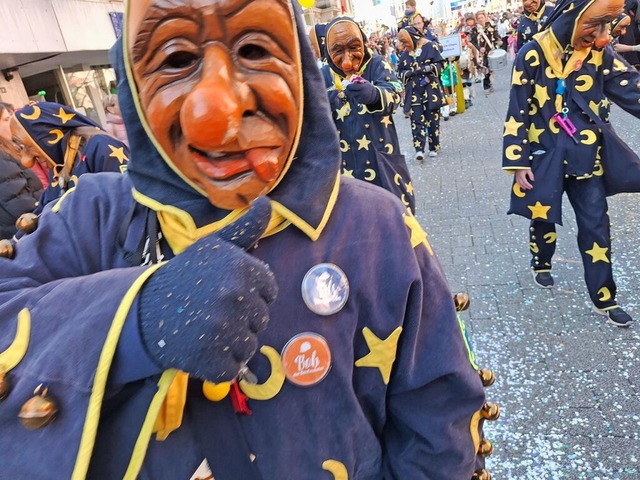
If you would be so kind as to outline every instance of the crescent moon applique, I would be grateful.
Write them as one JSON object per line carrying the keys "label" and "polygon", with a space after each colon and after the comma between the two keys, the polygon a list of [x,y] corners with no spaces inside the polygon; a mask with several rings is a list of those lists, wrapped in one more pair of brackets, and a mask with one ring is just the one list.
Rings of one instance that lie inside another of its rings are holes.
{"label": "crescent moon applique", "polygon": [[392,144],[386,144],[385,146],[387,155],[388,154],[393,154],[394,152],[394,148]]}
{"label": "crescent moon applique", "polygon": [[550,66],[547,66],[545,70],[545,74],[548,78],[552,79],[553,78],[557,78],[557,77]]}
{"label": "crescent moon applique", "polygon": [[558,134],[560,131],[560,129],[555,119],[552,117],[549,121],[549,127],[551,131],[555,134]]}
{"label": "crescent moon applique", "polygon": [[510,145],[512,146],[508,146],[505,150],[505,156],[508,160],[515,161],[520,160],[522,156],[520,152],[522,152],[522,148],[518,145]]}
{"label": "crescent moon applique", "polygon": [[526,193],[522,191],[522,190],[519,184],[518,183],[514,183],[513,188],[513,192],[517,198],[524,198],[526,195]]}
{"label": "crescent moon applique", "polygon": [[359,115],[365,115],[367,112],[367,107],[366,105],[362,105],[360,110],[358,112]]}
{"label": "crescent moon applique", "polygon": [[240,390],[251,399],[264,401],[274,398],[281,390],[285,382],[285,373],[283,368],[280,354],[273,348],[267,345],[260,347],[260,353],[264,355],[269,360],[271,367],[271,373],[269,377],[264,383],[255,385],[249,383],[244,379],[239,381]]}
{"label": "crescent moon applique", "polygon": [[394,177],[394,182],[397,186],[401,186],[402,176],[398,173],[396,173]]}
{"label": "crescent moon applique", "polygon": [[372,181],[375,180],[377,174],[376,174],[375,170],[371,169],[365,169],[365,173],[364,180],[368,181]]}
{"label": "crescent moon applique", "polygon": [[[580,92],[585,92],[589,90],[590,90],[593,85],[593,79],[591,76],[587,75],[581,75],[576,78],[576,80],[575,89]],[[581,82],[580,84],[577,82]]]}
{"label": "crescent moon applique", "polygon": [[416,95],[412,95],[411,100],[412,104],[413,103],[417,102],[417,97]]}
{"label": "crescent moon applique", "polygon": [[527,61],[531,59],[533,59],[533,60],[530,64],[529,62],[529,66],[534,67],[540,65],[539,53],[535,50],[530,50],[525,56],[525,61]]}
{"label": "crescent moon applique", "polygon": [[40,118],[41,114],[41,109],[37,105],[33,105],[33,112],[30,114],[21,113],[20,115],[23,119],[28,120],[36,120]]}
{"label": "crescent moon applique", "polygon": [[322,463],[322,469],[332,474],[335,480],[348,480],[348,472],[344,464],[336,460],[328,460]]}
{"label": "crescent moon applique", "polygon": [[345,153],[346,152],[349,150],[349,145],[345,140],[341,140],[340,143],[340,148],[341,152]]}
{"label": "crescent moon applique", "polygon": [[54,129],[49,132],[50,134],[55,136],[55,138],[51,140],[48,140],[47,143],[51,145],[54,145],[60,142],[60,140],[64,137],[64,133],[59,129]]}
{"label": "crescent moon applique", "polygon": [[598,290],[598,297],[600,301],[607,301],[611,299],[611,294],[610,290],[606,287],[602,287],[602,288]]}
{"label": "crescent moon applique", "polygon": [[539,253],[539,248],[537,244],[533,242],[531,242],[529,243],[530,249],[530,251],[535,254]]}
{"label": "crescent moon applique", "polygon": [[594,144],[597,140],[597,135],[593,131],[587,129],[580,131],[580,136],[585,138],[581,139],[581,143],[586,145],[590,145]]}
{"label": "crescent moon applique", "polygon": [[597,162],[595,165],[595,167],[593,173],[594,176],[601,176],[604,174],[604,170],[603,166],[601,162]]}
{"label": "crescent moon applique", "polygon": [[555,232],[550,232],[546,234],[543,237],[546,243],[549,244],[554,243],[557,239],[557,233]]}

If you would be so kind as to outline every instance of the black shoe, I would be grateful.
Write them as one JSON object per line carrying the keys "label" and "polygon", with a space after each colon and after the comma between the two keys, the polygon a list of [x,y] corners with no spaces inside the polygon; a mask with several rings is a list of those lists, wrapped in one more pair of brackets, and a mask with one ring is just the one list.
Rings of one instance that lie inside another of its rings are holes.
{"label": "black shoe", "polygon": [[595,312],[599,314],[607,317],[607,323],[614,325],[618,327],[629,327],[633,322],[633,318],[620,307],[618,306],[605,310],[600,309],[594,306],[593,308]]}
{"label": "black shoe", "polygon": [[534,283],[538,286],[542,288],[551,288],[554,284],[554,280],[550,272],[546,271],[533,271]]}

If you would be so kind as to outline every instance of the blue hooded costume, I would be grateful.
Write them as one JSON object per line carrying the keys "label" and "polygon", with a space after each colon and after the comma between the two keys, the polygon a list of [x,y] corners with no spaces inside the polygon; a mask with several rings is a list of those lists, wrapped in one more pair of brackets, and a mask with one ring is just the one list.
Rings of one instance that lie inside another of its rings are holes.
{"label": "blue hooded costume", "polygon": [[[59,198],[62,194],[75,185],[78,177],[86,173],[111,172],[125,172],[129,151],[126,145],[119,140],[109,135],[90,119],[66,106],[57,103],[43,102],[25,107],[15,112],[15,117],[31,138],[39,147],[51,169],[49,175],[50,184],[43,193],[36,213],[40,213],[45,205]],[[77,134],[75,130],[82,127],[89,128],[85,133],[95,131],[88,140]]]}
{"label": "blue hooded costume", "polygon": [[409,113],[411,120],[412,135],[416,152],[423,152],[427,150],[436,152],[440,150],[440,107],[447,105],[440,77],[443,69],[444,61],[435,43],[428,41],[418,49],[419,41],[426,38],[423,33],[413,27],[405,27],[414,45],[413,52],[402,51],[398,68],[398,72],[406,87],[405,103],[410,103]]}
{"label": "blue hooded costume", "polygon": [[[607,166],[601,162],[599,154],[603,137],[592,116],[608,122],[610,99],[634,116],[640,116],[640,74],[632,68],[608,45],[603,49],[575,50],[571,47],[576,25],[580,17],[594,1],[590,0],[573,1],[561,0],[547,21],[547,29],[537,35],[520,50],[514,64],[510,99],[503,137],[503,169],[511,173],[519,169],[532,169],[535,179],[532,190],[523,190],[514,180],[509,213],[532,219],[530,231],[531,266],[535,272],[549,272],[556,244],[555,224],[562,224],[562,194],[566,192],[576,214],[578,229],[578,244],[582,256],[589,295],[595,306],[603,310],[616,308],[616,286],[612,276],[610,227],[603,175],[607,175]],[[569,120],[576,129],[570,136],[557,121],[558,116]],[[584,109],[579,102],[589,107]]]}
{"label": "blue hooded costume", "polygon": [[547,3],[543,0],[541,0],[537,9],[533,12],[529,13],[525,11],[518,24],[517,31],[517,52],[521,49],[523,45],[530,41],[536,34],[543,30],[546,23],[554,7],[554,4]]}
{"label": "blue hooded costume", "polygon": [[[326,101],[312,92],[322,92],[322,82],[307,42],[300,8],[294,9],[302,63],[303,113],[299,142],[284,177],[268,195],[273,211],[282,217],[281,225],[261,240],[251,254],[269,264],[278,283],[279,297],[269,308],[270,325],[259,337],[261,351],[247,364],[257,379],[239,382],[253,414],[237,415],[228,396],[214,402],[204,398],[201,379],[188,378],[179,412],[168,396],[180,374],[174,370],[162,371],[150,356],[139,331],[140,293],[146,284],[185,253],[175,254],[162,218],[173,215],[183,222],[183,235],[193,234],[195,228],[227,223],[243,212],[231,212],[220,221],[221,211],[177,174],[155,144],[136,105],[137,90],[116,47],[120,102],[131,142],[132,156],[128,173],[85,176],[60,202],[44,211],[37,231],[19,241],[14,260],[0,259],[0,363],[12,387],[0,405],[2,472],[8,478],[94,478],[189,479],[207,461],[215,480],[280,479],[312,480],[337,478],[354,480],[407,479],[468,479],[482,463],[476,456],[480,442],[485,392],[459,324],[443,272],[418,222],[394,196],[375,187],[339,175],[340,148]],[[284,379],[281,353],[291,339],[307,331],[324,338],[332,355],[331,369],[320,383],[304,388]],[[342,307],[327,316],[307,306],[301,291],[307,273],[319,264],[336,264],[350,287]],[[16,415],[40,384],[61,409],[56,420],[36,432],[23,428]],[[178,425],[154,436],[160,415],[179,416]],[[155,302],[169,307],[171,299],[161,296]]]}

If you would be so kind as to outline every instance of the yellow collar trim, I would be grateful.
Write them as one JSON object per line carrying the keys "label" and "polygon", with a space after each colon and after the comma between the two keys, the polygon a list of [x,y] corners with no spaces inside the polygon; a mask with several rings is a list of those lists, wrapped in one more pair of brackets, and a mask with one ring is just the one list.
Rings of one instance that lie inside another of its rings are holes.
{"label": "yellow collar trim", "polygon": [[576,67],[580,67],[592,49],[578,50],[574,50],[566,64],[562,67],[562,58],[564,50],[551,30],[549,29],[533,36],[540,46],[546,59],[554,74],[558,78],[567,78],[571,73],[576,71]]}

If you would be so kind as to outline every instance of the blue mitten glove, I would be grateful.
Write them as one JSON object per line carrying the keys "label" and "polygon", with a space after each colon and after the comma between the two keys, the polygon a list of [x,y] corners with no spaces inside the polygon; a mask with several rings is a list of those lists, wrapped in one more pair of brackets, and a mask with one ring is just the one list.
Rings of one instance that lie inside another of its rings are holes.
{"label": "blue mitten glove", "polygon": [[276,299],[277,291],[274,275],[266,264],[245,251],[255,244],[267,227],[271,216],[271,204],[265,196],[256,200],[248,212],[236,222],[219,231],[197,241],[156,271],[145,284],[139,296],[139,325],[143,341],[152,359],[163,369],[175,368],[201,379],[217,383],[234,379],[240,370],[256,351],[258,344],[257,334],[264,330],[268,322],[268,305]]}
{"label": "blue mitten glove", "polygon": [[350,83],[345,90],[348,96],[353,99],[358,103],[362,105],[372,105],[380,102],[380,92],[371,82],[366,81],[362,83]]}

